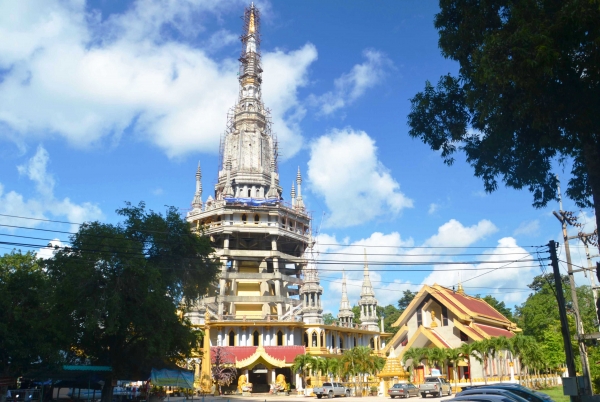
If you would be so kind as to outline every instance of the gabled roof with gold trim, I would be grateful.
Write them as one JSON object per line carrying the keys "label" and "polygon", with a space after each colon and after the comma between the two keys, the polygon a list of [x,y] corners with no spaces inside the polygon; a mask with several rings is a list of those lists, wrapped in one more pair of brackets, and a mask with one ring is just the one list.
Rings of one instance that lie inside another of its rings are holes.
{"label": "gabled roof with gold trim", "polygon": [[270,367],[285,367],[290,366],[297,355],[305,353],[305,346],[269,346],[265,347],[259,346],[225,346],[217,347],[213,346],[210,353],[213,354],[215,349],[219,348],[223,350],[225,363],[234,364],[236,368],[252,367],[260,363],[264,364]]}
{"label": "gabled roof with gold trim", "polygon": [[393,325],[394,326],[405,325],[412,315],[419,304],[429,296],[445,307],[461,320],[467,322],[476,321],[480,323],[490,324],[508,329],[511,331],[519,331],[515,324],[510,321],[486,302],[484,300],[465,295],[462,295],[452,290],[436,284],[432,286],[424,285],[403,313]]}

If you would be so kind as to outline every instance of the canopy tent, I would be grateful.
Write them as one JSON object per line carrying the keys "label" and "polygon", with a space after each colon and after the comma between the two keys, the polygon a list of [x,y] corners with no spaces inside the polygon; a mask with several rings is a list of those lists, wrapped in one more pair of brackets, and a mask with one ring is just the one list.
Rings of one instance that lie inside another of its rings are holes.
{"label": "canopy tent", "polygon": [[159,386],[173,386],[183,388],[194,388],[194,372],[186,370],[178,369],[164,369],[158,370],[153,368],[151,372],[151,378],[152,385]]}

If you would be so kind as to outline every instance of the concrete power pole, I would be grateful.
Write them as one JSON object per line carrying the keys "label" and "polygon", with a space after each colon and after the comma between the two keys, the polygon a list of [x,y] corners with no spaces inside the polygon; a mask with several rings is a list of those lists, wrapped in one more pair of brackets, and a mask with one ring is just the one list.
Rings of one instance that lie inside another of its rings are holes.
{"label": "concrete power pole", "polygon": [[[590,244],[597,245],[593,239],[597,239],[597,228],[596,231],[591,233],[580,233],[575,237],[580,239],[584,245],[586,257],[588,265],[589,276],[592,292],[596,314],[596,317],[599,317],[598,312],[598,287],[595,282],[594,277],[594,273],[595,269],[592,263],[592,258],[600,257],[598,254],[594,255],[590,255],[589,246]],[[600,331],[600,319],[598,325]]]}
{"label": "concrete power pole", "polygon": [[569,281],[571,290],[572,301],[575,318],[577,339],[580,357],[582,364],[583,377],[585,378],[585,386],[582,393],[584,395],[592,395],[591,380],[587,350],[583,339],[584,331],[579,309],[573,270],[572,265],[569,244],[569,239],[567,231],[567,224],[574,224],[575,220],[571,213],[563,211],[562,199],[559,182],[557,176],[557,185],[560,213],[552,212],[562,224],[562,229],[568,272]]}

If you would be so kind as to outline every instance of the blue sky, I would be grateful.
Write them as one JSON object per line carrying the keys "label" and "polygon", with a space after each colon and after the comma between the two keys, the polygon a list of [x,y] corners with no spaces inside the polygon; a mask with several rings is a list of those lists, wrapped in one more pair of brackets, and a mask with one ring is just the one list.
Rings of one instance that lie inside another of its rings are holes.
{"label": "blue sky", "polygon": [[[446,167],[437,153],[408,136],[409,99],[423,89],[426,79],[436,83],[441,75],[457,72],[457,64],[440,56],[433,21],[438,2],[428,0],[372,1],[257,1],[262,12],[263,92],[280,144],[280,175],[287,199],[298,167],[303,173],[303,196],[312,216],[320,258],[360,262],[365,245],[372,265],[371,278],[381,304],[396,303],[403,289],[417,290],[423,282],[452,286],[462,279],[468,294],[490,294],[510,305],[523,302],[529,292],[526,286],[541,270],[536,263],[517,262],[492,272],[506,261],[536,258],[535,247],[560,238],[560,223],[551,215],[557,204],[536,211],[529,192],[503,188],[488,195],[460,154],[454,167]],[[237,101],[237,61],[244,1],[188,0],[175,1],[69,0],[27,0],[0,4],[0,214],[75,222],[98,219],[105,222],[117,222],[114,211],[126,201],[143,202],[157,211],[171,204],[185,212],[190,206],[195,187],[194,176],[198,160],[202,165],[205,200],[217,177],[219,137],[225,128],[227,110]],[[321,265],[326,311],[336,314],[339,305],[341,269],[348,270],[350,301],[356,303],[362,278],[359,265]],[[474,262],[466,265],[433,265],[434,272],[399,272],[397,267],[374,264],[392,261],[453,261]],[[0,217],[0,224],[63,230],[77,229],[74,225]],[[9,235],[28,235],[65,240],[67,236],[5,227],[0,227],[0,241],[14,241]],[[581,211],[565,199],[565,209],[578,212],[588,231],[593,229],[593,211]],[[575,246],[572,253],[576,264],[585,264],[582,248]],[[567,169],[556,169],[563,183],[568,182]],[[487,253],[481,256],[447,256],[451,253]],[[5,253],[11,248],[0,244]]]}

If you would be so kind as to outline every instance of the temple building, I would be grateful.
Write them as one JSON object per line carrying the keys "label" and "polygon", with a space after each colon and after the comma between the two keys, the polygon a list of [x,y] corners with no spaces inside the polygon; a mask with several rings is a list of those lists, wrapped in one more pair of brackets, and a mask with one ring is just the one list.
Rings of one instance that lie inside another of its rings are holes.
{"label": "temple building", "polygon": [[[423,286],[403,313],[393,325],[400,329],[387,343],[384,350],[389,360],[402,361],[404,353],[411,347],[418,348],[459,348],[462,344],[503,336],[509,339],[522,330],[482,299],[466,295],[461,284],[456,290],[433,284]],[[485,367],[473,357],[458,364],[458,380],[467,381],[471,379],[483,381],[484,377],[505,376],[514,378],[514,368],[512,364],[512,358],[507,351],[499,351]],[[420,383],[425,376],[431,375],[430,368],[424,360],[415,370],[413,382]],[[454,371],[446,368],[447,372],[442,372],[448,379],[453,381]],[[406,360],[406,365],[412,365],[412,361]]]}
{"label": "temple building", "polygon": [[302,176],[299,168],[289,202],[284,201],[278,173],[277,142],[271,128],[269,113],[262,101],[262,73],[260,47],[260,11],[253,4],[245,10],[240,61],[238,101],[227,116],[226,130],[221,142],[219,171],[214,191],[204,202],[200,164],[196,173],[196,190],[187,219],[199,235],[209,236],[217,257],[222,265],[215,287],[186,314],[194,326],[203,330],[205,334],[197,386],[210,387],[210,356],[214,356],[218,348],[248,381],[253,384],[253,392],[268,392],[269,388],[283,374],[287,382],[301,386],[298,374],[291,372],[290,367],[297,355],[307,353],[316,356],[337,355],[354,346],[369,346],[376,352],[382,351],[381,333],[376,312],[377,302],[371,285],[365,253],[364,281],[359,302],[361,324],[355,324],[346,291],[345,275],[339,320],[329,326],[323,323],[322,289],[313,252],[314,242],[311,236],[311,217],[302,199]]}

